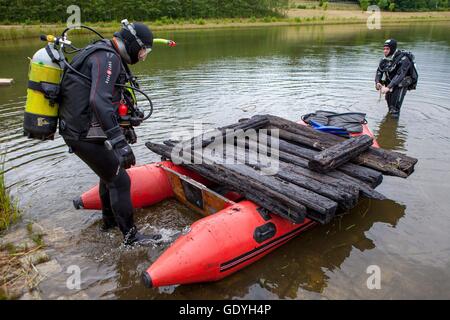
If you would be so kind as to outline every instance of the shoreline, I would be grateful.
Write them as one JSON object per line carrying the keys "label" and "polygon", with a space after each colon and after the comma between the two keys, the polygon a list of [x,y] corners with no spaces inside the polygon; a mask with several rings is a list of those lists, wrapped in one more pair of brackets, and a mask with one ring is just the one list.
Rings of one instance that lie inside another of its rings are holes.
{"label": "shoreline", "polygon": [[[311,10],[294,10],[289,13],[287,18],[268,18],[256,19],[252,18],[240,19],[200,19],[196,21],[186,21],[179,23],[162,24],[161,21],[145,21],[151,27],[153,31],[181,31],[198,30],[240,28],[265,27],[286,26],[302,26],[367,24],[368,13],[357,11],[326,11],[313,10],[316,15],[312,15]],[[0,25],[0,41],[27,39],[38,37],[42,34],[59,34],[67,27],[63,24],[41,24],[39,25]],[[440,11],[436,12],[402,12],[386,14],[387,17],[382,18],[381,23],[389,25],[408,23],[441,22],[450,21],[450,12],[446,11]],[[100,32],[108,34],[116,31],[120,22],[100,22],[87,24]],[[343,16],[351,14],[355,16],[345,17]],[[333,13],[338,12],[339,16]]]}

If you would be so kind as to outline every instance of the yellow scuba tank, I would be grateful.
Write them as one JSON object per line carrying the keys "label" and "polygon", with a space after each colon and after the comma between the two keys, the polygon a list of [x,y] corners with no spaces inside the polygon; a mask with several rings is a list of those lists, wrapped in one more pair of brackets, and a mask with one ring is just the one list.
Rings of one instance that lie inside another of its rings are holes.
{"label": "yellow scuba tank", "polygon": [[37,51],[34,55],[30,62],[28,87],[27,92],[27,98],[24,117],[24,134],[30,138],[45,140],[53,140],[56,131],[58,119],[58,104],[59,86],[63,71],[62,64],[59,60],[59,52],[54,48],[54,44],[49,42],[47,46]]}

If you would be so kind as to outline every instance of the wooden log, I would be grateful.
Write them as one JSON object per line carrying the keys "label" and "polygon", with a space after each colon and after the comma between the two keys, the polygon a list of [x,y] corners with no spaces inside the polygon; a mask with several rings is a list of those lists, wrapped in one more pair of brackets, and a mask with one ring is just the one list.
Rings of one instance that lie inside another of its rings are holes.
{"label": "wooden log", "polygon": [[[385,160],[379,157],[367,156],[365,155],[373,149],[369,149],[365,154],[359,156],[352,160],[353,163],[368,167],[383,173],[383,174],[396,176],[406,178],[408,174],[395,167],[398,165],[396,164],[390,163]],[[334,145],[329,143],[294,134],[294,133],[286,131],[287,130],[280,129],[279,134],[280,138],[288,141],[307,146],[313,148],[317,150],[323,150]],[[330,136],[334,135],[329,134]],[[364,156],[364,160],[362,157]]]}
{"label": "wooden log", "polygon": [[[379,171],[387,175],[392,175],[406,178],[414,171],[414,167],[418,160],[400,153],[379,148],[375,148],[371,147],[364,153],[355,158],[353,162]],[[306,126],[278,117],[270,115],[265,115],[269,120],[270,124],[280,129],[280,138],[300,143],[314,148],[318,150],[323,150],[346,139],[328,133],[322,132]]]}
{"label": "wooden log", "polygon": [[281,180],[275,177],[262,174],[247,166],[243,165],[224,165],[228,172],[233,172],[242,177],[241,184],[247,184],[253,181],[264,187],[264,193],[266,193],[268,189],[273,189],[280,193],[314,211],[329,217],[329,221],[335,214],[337,207],[337,203],[317,193],[301,187],[295,184]]}
{"label": "wooden log", "polygon": [[365,134],[360,136],[351,138],[325,149],[314,156],[313,159],[309,160],[309,168],[316,171],[325,173],[330,171],[338,167],[359,155],[370,147],[373,143],[373,139]]}
{"label": "wooden log", "polygon": [[202,162],[206,161],[210,163],[214,163],[214,167],[228,174],[233,174],[240,179],[242,184],[251,183],[255,183],[263,187],[263,190],[273,189],[281,194],[285,195],[310,209],[322,214],[333,216],[337,208],[337,203],[329,199],[309,190],[287,182],[282,181],[272,176],[261,174],[249,167],[241,164],[229,164],[223,163],[224,158],[210,156],[205,154],[198,153],[194,150],[191,150],[196,156],[202,159]]}
{"label": "wooden log", "polygon": [[[243,184],[241,178],[233,174],[224,173],[218,166],[215,166],[204,163],[200,164],[192,164],[184,163],[182,165],[200,174],[214,182],[224,185],[242,194],[247,198],[268,210],[285,218],[295,223],[303,223],[307,211],[305,206],[271,189],[267,190],[257,183]],[[172,155],[172,147],[153,143],[147,141],[146,145],[149,149],[167,159],[171,159]]]}
{"label": "wooden log", "polygon": [[[369,198],[379,200],[383,200],[387,198],[380,193],[374,190],[368,185],[340,171],[335,170],[324,174],[333,177],[337,179],[341,179],[346,182],[351,184],[355,187],[359,189],[362,195]],[[280,151],[279,156],[282,161],[307,169],[312,172],[308,166],[308,161],[303,158],[298,157],[294,155],[283,152]]]}
{"label": "wooden log", "polygon": [[[323,177],[328,178],[328,180],[335,179],[312,172],[312,174],[317,176],[313,177],[307,173],[305,174],[299,170],[297,171],[292,170],[295,166],[280,162],[279,165],[279,169],[275,175],[283,180],[284,180],[328,198],[338,203],[341,208],[346,209],[353,208],[357,203],[359,196],[359,189],[355,188],[351,185],[347,183],[345,186],[334,183],[332,184],[323,183]],[[245,159],[245,161],[241,161],[241,163],[252,167],[258,170],[262,170],[262,165],[258,163],[258,155],[250,152],[241,148],[237,148],[235,151],[240,153],[237,159]],[[305,169],[302,170],[311,172],[312,171]]]}
{"label": "wooden log", "polygon": [[335,170],[327,173],[330,177],[333,177],[337,179],[341,179],[344,181],[352,184],[360,189],[361,195],[365,196],[367,198],[377,200],[386,200],[387,198],[386,196],[375,190],[369,186],[350,176],[346,175],[341,172]]}
{"label": "wooden log", "polygon": [[244,130],[254,129],[256,130],[263,127],[267,126],[269,121],[265,116],[255,116],[247,120],[243,120],[237,123],[225,126],[214,130],[210,132],[202,133],[201,135],[194,137],[187,141],[182,142],[184,148],[189,146],[193,149],[199,150],[209,145],[214,142],[218,141],[223,143],[226,141],[227,137],[231,137],[236,134],[236,131],[241,130],[246,131]]}
{"label": "wooden log", "polygon": [[[373,169],[364,167],[351,163],[347,163],[340,166],[338,170],[359,180],[368,184],[373,188],[374,188],[381,184],[383,180],[383,175],[379,172]],[[279,140],[279,150],[286,153],[290,154],[309,160],[313,159],[316,154],[318,154],[318,150],[313,150],[291,143],[284,140]],[[286,154],[286,158],[288,157]]]}
{"label": "wooden log", "polygon": [[[346,164],[337,170],[332,171],[327,174],[320,174],[309,169],[307,158],[310,159],[317,151],[299,147],[295,144],[293,150],[302,150],[301,155],[305,156],[304,158],[282,151],[283,146],[290,146],[291,144],[279,139],[279,155],[280,165],[287,164],[292,164],[291,170],[299,170],[303,174],[313,178],[321,182],[332,183],[329,178],[334,178],[334,185],[338,184],[345,188],[352,188],[357,190],[364,196],[371,199],[379,200],[383,200],[387,199],[384,195],[372,189],[381,183],[383,177],[382,174],[375,170],[369,168],[365,168],[352,164]],[[365,181],[372,183],[367,185]],[[362,168],[362,172],[357,172]],[[364,175],[368,176],[363,179]],[[361,181],[357,178],[362,178]]]}

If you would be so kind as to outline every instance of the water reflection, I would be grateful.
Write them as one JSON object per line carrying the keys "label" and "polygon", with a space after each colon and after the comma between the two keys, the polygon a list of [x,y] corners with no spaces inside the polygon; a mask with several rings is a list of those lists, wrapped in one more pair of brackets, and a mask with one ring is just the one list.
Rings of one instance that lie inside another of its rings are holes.
{"label": "water reflection", "polygon": [[387,114],[380,123],[378,131],[376,138],[380,146],[385,149],[392,150],[405,150],[405,143],[407,139],[407,131],[405,127],[400,124],[400,119]]}

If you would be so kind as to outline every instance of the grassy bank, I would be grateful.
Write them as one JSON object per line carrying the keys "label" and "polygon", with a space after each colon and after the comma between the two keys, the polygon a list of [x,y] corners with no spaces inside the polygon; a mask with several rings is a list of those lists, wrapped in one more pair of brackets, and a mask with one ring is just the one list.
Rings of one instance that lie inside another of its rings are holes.
{"label": "grassy bank", "polygon": [[28,292],[35,289],[42,279],[42,277],[37,269],[37,265],[44,264],[50,260],[46,252],[43,251],[45,244],[43,239],[44,235],[38,228],[34,228],[34,224],[30,222],[25,227],[21,226],[13,230],[9,228],[20,219],[21,213],[18,208],[17,202],[12,199],[5,185],[4,172],[4,159],[0,167],[0,300],[16,299]]}
{"label": "grassy bank", "polygon": [[11,198],[9,193],[7,189],[6,189],[3,170],[4,166],[2,160],[2,164],[0,167],[0,233],[5,230],[9,228],[10,225],[18,221],[20,217],[20,212],[18,208],[17,203]]}
{"label": "grassy bank", "polygon": [[[364,24],[367,22],[368,14],[359,10],[333,10],[311,9],[291,9],[287,13],[285,18],[268,17],[264,18],[205,19],[185,20],[177,20],[166,18],[145,22],[155,31],[225,28],[298,25],[335,24]],[[65,24],[30,24],[28,25],[0,25],[0,40],[11,40],[37,37],[41,34],[60,34],[65,28]],[[450,21],[450,12],[382,12],[382,23],[391,24],[410,22],[421,22]],[[119,22],[105,22],[101,23],[88,24],[107,36],[111,36],[116,31],[120,24]]]}
{"label": "grassy bank", "polygon": [[14,239],[10,242],[2,241],[0,245],[0,300],[16,299],[20,297],[24,294],[33,290],[37,287],[42,278],[38,269],[39,265],[47,263],[50,259],[48,255],[44,250],[46,246],[43,240],[44,234],[33,228],[35,224],[29,223],[26,228],[18,229],[14,234],[8,234],[9,240]]}

